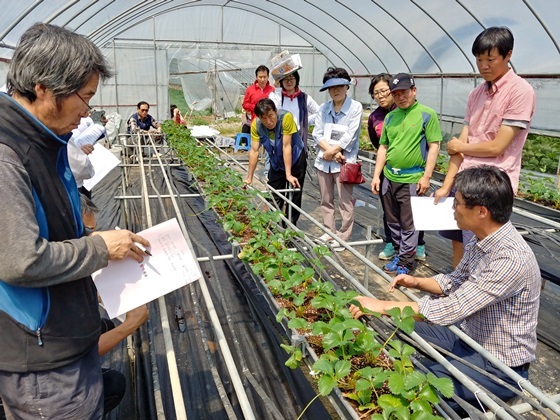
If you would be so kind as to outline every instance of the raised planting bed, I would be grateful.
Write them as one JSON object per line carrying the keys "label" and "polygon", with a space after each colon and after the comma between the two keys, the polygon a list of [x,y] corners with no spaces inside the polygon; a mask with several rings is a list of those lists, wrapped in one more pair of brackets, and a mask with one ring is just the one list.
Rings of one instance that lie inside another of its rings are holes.
{"label": "raised planting bed", "polygon": [[[185,128],[169,122],[162,125],[169,142],[195,177],[205,195],[208,204],[216,213],[233,242],[239,243],[240,250],[238,257],[248,265],[257,283],[265,290],[277,312],[277,319],[286,329],[287,342],[282,347],[291,355],[285,365],[296,369],[304,359],[304,353],[316,354],[316,359],[311,363],[312,375],[321,396],[342,395],[346,401],[340,407],[346,411],[350,405],[355,411],[355,416],[382,419],[418,417],[434,418],[434,405],[439,403],[439,393],[447,397],[453,396],[453,386],[449,379],[435,377],[432,373],[425,374],[415,369],[411,360],[414,348],[391,337],[383,342],[378,342],[376,333],[351,316],[347,305],[355,303],[356,291],[337,291],[332,284],[321,280],[316,273],[321,266],[321,257],[331,252],[324,246],[314,248],[315,258],[306,258],[300,253],[287,248],[298,232],[278,229],[280,213],[264,211],[256,206],[258,192],[251,188],[245,188],[240,175],[230,168],[222,165],[208,150],[193,139]],[[411,307],[401,311],[397,309],[390,313],[397,328],[409,333],[414,329],[413,313]],[[291,337],[303,337],[301,343]]]}

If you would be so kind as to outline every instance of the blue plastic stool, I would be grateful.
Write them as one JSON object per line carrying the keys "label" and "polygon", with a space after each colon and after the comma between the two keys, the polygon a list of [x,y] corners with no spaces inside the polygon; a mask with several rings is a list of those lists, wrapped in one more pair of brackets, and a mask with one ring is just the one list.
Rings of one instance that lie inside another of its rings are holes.
{"label": "blue plastic stool", "polygon": [[[250,134],[246,133],[238,133],[235,139],[234,152],[236,152],[239,150],[245,150],[249,151],[251,148],[251,138]],[[247,144],[242,144],[242,143],[246,143]]]}

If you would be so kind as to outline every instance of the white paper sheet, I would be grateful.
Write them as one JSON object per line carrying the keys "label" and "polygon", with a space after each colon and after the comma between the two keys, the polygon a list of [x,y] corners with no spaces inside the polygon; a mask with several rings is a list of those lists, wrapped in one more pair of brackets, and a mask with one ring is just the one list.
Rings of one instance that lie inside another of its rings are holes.
{"label": "white paper sheet", "polygon": [[107,312],[111,318],[121,315],[143,304],[147,303],[203,277],[198,265],[187,243],[175,218],[138,233],[150,241],[150,250],[152,256],[145,256],[143,263],[139,263],[129,258],[119,261],[110,261],[107,267],[96,272],[92,276]]}
{"label": "white paper sheet", "polygon": [[90,191],[113,169],[120,164],[120,160],[110,151],[97,142],[94,146],[94,151],[88,155],[88,157],[95,170],[95,174],[92,178],[85,180],[83,184],[86,189]]}
{"label": "white paper sheet", "polygon": [[411,203],[415,229],[420,231],[441,230],[455,230],[459,229],[454,218],[454,211],[452,208],[454,197],[448,197],[444,199],[440,199],[437,205],[433,204],[434,198],[432,197],[411,197]]}

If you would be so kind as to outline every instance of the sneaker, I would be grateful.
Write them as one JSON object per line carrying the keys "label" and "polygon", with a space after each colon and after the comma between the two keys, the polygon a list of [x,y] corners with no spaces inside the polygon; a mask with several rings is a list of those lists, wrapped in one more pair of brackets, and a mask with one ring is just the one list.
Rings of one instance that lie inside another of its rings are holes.
{"label": "sneaker", "polygon": [[323,243],[327,243],[332,240],[332,238],[329,234],[325,233],[320,238],[319,236],[318,241]]}
{"label": "sneaker", "polygon": [[394,257],[390,262],[383,266],[383,270],[386,272],[392,273],[397,271],[399,259],[399,257],[398,255]]}
{"label": "sneaker", "polygon": [[412,269],[407,268],[406,266],[400,265],[397,268],[396,273],[397,275],[404,274],[409,274],[411,275],[414,270]]}
{"label": "sneaker", "polygon": [[333,251],[338,252],[344,251],[346,248],[342,246],[335,240],[332,240],[328,241],[328,243],[329,247],[330,246]]}
{"label": "sneaker", "polygon": [[416,252],[415,259],[420,261],[424,261],[426,260],[425,245],[418,245],[417,248]]}
{"label": "sneaker", "polygon": [[379,253],[378,258],[382,260],[388,260],[392,259],[396,252],[392,243],[390,242],[385,245],[384,250]]}

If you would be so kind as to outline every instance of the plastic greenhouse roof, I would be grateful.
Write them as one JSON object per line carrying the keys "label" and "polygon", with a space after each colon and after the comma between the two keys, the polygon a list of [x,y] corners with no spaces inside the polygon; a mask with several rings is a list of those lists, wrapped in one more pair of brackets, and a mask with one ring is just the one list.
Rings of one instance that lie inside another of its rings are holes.
{"label": "plastic greenhouse roof", "polygon": [[[331,62],[349,69],[355,74],[374,74],[384,71],[392,72],[407,71],[417,74],[437,74],[476,73],[475,62],[470,50],[474,38],[485,27],[497,25],[510,27],[516,39],[512,63],[518,74],[558,75],[560,71],[560,2],[547,0],[491,0],[474,2],[463,0],[189,0],[182,1],[82,0],[55,1],[31,0],[3,1],[3,12],[0,18],[0,59],[9,59],[20,35],[34,22],[41,21],[63,26],[88,36],[101,47],[117,38],[153,39],[259,45],[312,46]],[[165,21],[167,25],[156,25],[159,20]]]}

